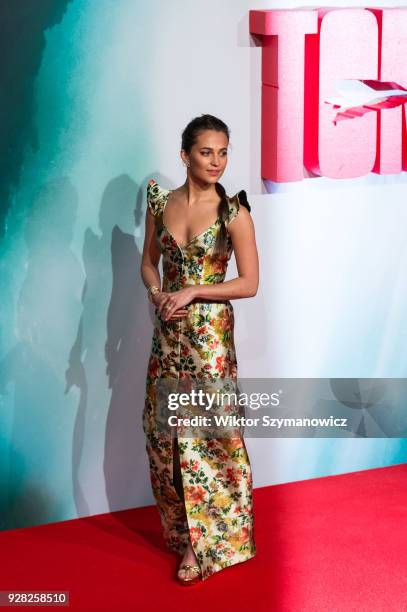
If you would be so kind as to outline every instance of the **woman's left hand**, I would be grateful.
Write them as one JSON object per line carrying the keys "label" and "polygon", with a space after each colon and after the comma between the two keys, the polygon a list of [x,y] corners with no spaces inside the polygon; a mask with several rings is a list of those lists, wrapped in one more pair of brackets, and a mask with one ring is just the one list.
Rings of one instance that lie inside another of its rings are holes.
{"label": "woman's left hand", "polygon": [[191,287],[186,287],[177,291],[167,293],[165,298],[162,301],[158,309],[159,314],[164,320],[168,320],[172,315],[176,311],[187,305],[195,298],[196,294],[194,286],[189,286]]}

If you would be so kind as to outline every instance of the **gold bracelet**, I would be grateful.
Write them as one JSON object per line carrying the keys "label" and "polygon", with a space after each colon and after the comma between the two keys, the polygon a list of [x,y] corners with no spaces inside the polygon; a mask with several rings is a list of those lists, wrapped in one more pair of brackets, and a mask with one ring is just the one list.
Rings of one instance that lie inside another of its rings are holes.
{"label": "gold bracelet", "polygon": [[149,285],[147,292],[149,301],[153,303],[152,300],[152,296],[160,291],[159,287],[155,286],[156,285],[151,285],[150,287]]}

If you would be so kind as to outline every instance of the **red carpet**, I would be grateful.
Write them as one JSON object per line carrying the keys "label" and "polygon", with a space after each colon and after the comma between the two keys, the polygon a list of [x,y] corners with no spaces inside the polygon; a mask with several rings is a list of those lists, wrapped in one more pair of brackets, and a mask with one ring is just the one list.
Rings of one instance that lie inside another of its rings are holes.
{"label": "red carpet", "polygon": [[58,590],[70,592],[70,609],[123,611],[132,610],[198,611],[241,610],[299,612],[334,611],[399,612],[407,610],[407,464],[256,489],[254,501],[257,554],[255,558],[222,571],[194,587],[180,587],[173,579],[177,558],[166,550],[162,542],[158,514],[155,506],[0,533],[1,567],[0,590]]}

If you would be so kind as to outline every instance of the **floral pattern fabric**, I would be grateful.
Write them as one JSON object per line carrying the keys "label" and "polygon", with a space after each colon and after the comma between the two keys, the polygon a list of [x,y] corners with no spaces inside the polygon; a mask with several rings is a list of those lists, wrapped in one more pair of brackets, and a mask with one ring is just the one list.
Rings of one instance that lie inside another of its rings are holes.
{"label": "floral pattern fabric", "polygon": [[[254,524],[251,467],[243,436],[209,439],[178,436],[178,443],[184,500],[180,499],[173,483],[173,439],[169,433],[161,431],[157,425],[157,384],[160,379],[191,379],[199,381],[222,379],[237,379],[237,364],[234,340],[234,311],[230,300],[212,301],[198,298],[186,306],[188,315],[178,320],[163,321],[156,310],[151,350],[147,369],[145,403],[142,420],[150,469],[151,485],[160,515],[164,539],[170,549],[183,555],[189,536],[204,580],[216,572],[255,556]],[[151,178],[147,187],[147,205],[155,217],[156,235],[161,250],[163,266],[163,291],[172,292],[192,284],[215,284],[224,281],[229,260],[233,251],[231,237],[227,234],[227,253],[223,256],[211,257],[220,223],[219,217],[211,226],[181,247],[163,222],[163,214],[170,192]],[[228,197],[229,213],[226,229],[239,212],[239,196]]]}

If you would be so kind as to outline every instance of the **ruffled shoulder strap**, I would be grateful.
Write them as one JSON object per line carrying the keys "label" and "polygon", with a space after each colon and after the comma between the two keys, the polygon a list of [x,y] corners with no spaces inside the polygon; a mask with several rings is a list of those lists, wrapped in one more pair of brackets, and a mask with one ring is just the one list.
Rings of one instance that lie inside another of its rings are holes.
{"label": "ruffled shoulder strap", "polygon": [[149,179],[147,186],[147,204],[151,211],[154,216],[158,216],[161,212],[165,203],[165,199],[168,191],[161,187],[154,179]]}
{"label": "ruffled shoulder strap", "polygon": [[246,192],[245,190],[241,190],[233,196],[228,198],[229,202],[229,213],[228,226],[233,219],[237,217],[241,206],[244,206],[250,213],[251,209],[250,205],[248,202]]}

